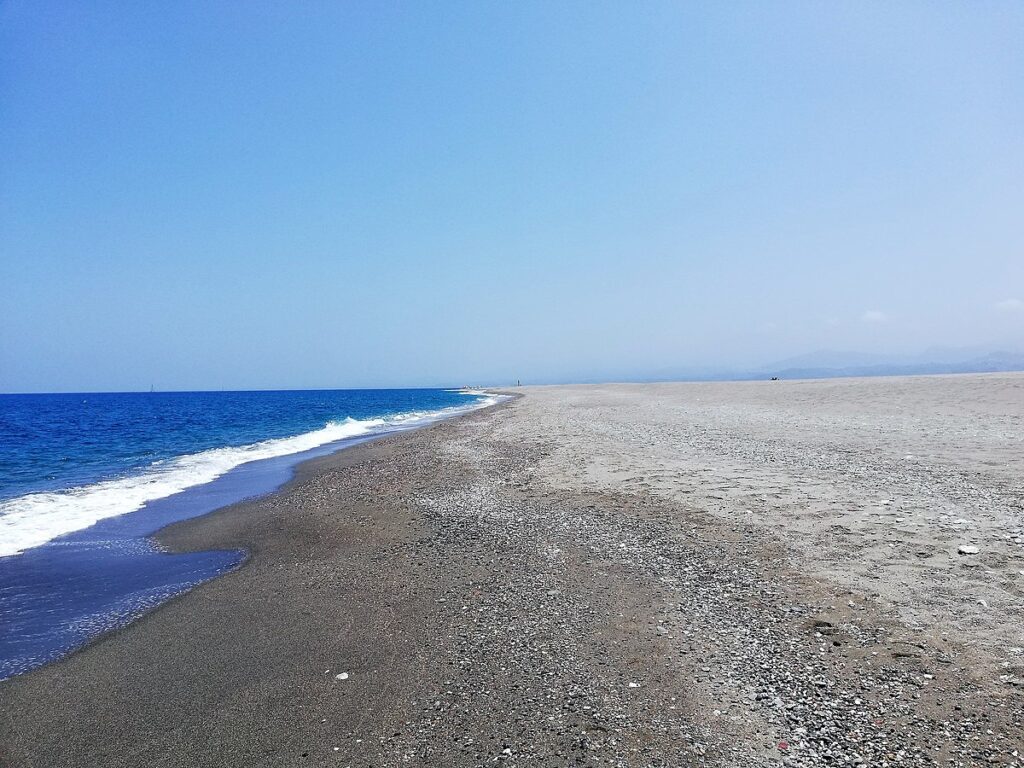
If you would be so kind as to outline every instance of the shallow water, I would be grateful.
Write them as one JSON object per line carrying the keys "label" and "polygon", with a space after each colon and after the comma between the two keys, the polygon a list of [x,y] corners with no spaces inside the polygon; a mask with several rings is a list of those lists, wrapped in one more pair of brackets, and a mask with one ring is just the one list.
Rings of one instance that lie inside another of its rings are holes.
{"label": "shallow water", "polygon": [[111,395],[0,396],[0,554],[0,639],[0,680],[58,658],[101,633],[124,624],[167,599],[238,566],[245,556],[240,550],[174,554],[163,551],[148,536],[171,523],[205,514],[231,503],[270,492],[289,480],[297,463],[382,434],[415,427],[495,401],[491,397],[441,390],[367,390],[327,392],[184,393]]}

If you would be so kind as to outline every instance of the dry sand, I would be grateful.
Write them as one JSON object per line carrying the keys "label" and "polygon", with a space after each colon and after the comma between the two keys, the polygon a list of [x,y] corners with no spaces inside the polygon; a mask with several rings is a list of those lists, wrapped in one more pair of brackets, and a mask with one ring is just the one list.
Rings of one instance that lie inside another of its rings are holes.
{"label": "dry sand", "polygon": [[[788,565],[798,571],[859,592],[913,629],[938,637],[947,632],[969,642],[995,675],[1017,673],[1024,685],[1024,374],[999,374],[780,382],[712,383],[540,388],[530,394],[531,430],[549,436],[553,449],[540,467],[544,477],[567,488],[601,488],[655,495],[708,512],[730,525],[757,524],[786,547]],[[976,557],[958,554],[962,545],[978,547]],[[519,423],[511,423],[509,431],[516,438]]]}
{"label": "dry sand", "polygon": [[345,766],[1020,765],[1024,710],[1024,556],[1021,482],[1024,459],[1024,375],[990,375],[894,379],[533,388],[509,405],[355,448],[306,465],[282,493],[167,529],[159,538],[173,548],[246,546],[252,555],[245,567],[191,592],[59,663],[0,684],[0,764],[38,766]]}

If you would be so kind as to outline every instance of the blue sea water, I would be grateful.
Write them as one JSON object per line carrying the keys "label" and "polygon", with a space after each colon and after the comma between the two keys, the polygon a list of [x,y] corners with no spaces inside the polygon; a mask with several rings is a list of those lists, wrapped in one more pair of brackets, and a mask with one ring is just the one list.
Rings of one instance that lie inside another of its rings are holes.
{"label": "blue sea water", "polygon": [[376,390],[0,395],[0,680],[58,658],[102,632],[121,625],[163,601],[239,565],[245,554],[238,551],[213,551],[179,554],[165,552],[148,536],[168,524],[207,513],[228,504],[273,490],[285,482],[298,462],[382,434],[415,427],[496,401],[485,393],[426,389],[422,390]]}

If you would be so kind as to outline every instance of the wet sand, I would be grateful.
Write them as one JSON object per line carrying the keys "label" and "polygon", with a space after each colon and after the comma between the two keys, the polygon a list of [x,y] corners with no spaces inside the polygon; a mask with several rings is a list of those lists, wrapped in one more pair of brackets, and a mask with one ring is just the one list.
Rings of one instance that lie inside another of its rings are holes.
{"label": "wet sand", "polygon": [[251,557],[242,569],[198,588],[60,662],[0,684],[0,766],[341,766],[1012,765],[1020,763],[1024,713],[1024,374],[893,379],[529,388],[515,402],[415,432],[393,436],[308,463],[281,493],[166,529],[159,539],[174,550],[246,547]]}

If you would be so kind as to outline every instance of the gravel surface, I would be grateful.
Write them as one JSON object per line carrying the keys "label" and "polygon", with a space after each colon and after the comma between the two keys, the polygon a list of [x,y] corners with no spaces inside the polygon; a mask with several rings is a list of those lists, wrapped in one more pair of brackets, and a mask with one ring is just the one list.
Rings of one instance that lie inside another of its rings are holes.
{"label": "gravel surface", "polygon": [[[927,541],[949,547],[945,576],[882,566],[868,580],[816,537],[829,524],[834,496],[878,499],[882,517],[869,517],[882,530],[931,492],[937,521],[959,504],[973,514],[985,498],[993,520],[1020,521],[1020,489],[1001,461],[986,471],[972,464],[980,450],[990,459],[1020,436],[1020,421],[1006,421],[998,439],[984,422],[958,461],[937,451],[920,463],[896,464],[894,453],[916,437],[894,438],[892,423],[864,404],[864,425],[841,429],[842,392],[798,393],[823,405],[793,404],[773,389],[767,400],[745,385],[671,386],[536,389],[505,406],[352,449],[304,466],[294,482],[279,494],[167,529],[159,538],[171,548],[246,547],[252,556],[242,569],[201,587],[61,662],[0,684],[0,764],[38,766],[272,766],[289,765],[388,766],[927,766],[1020,765],[1024,700],[1007,637],[1021,639],[1020,592],[1000,594],[1015,554],[1013,538],[992,541],[939,528]],[[974,578],[998,595],[999,616],[978,624],[930,605],[909,611],[889,598],[917,591],[932,597],[974,590]],[[754,509],[750,498],[771,488],[803,494],[788,510],[784,496]],[[788,425],[766,446],[756,424]],[[913,558],[913,547],[886,547],[889,559]],[[894,574],[914,573],[919,584],[888,584]],[[934,403],[918,410],[928,425],[940,418]],[[999,567],[963,567],[964,558],[980,558]],[[882,535],[867,524],[848,537]],[[990,393],[992,411],[1014,408]],[[958,554],[959,545],[979,546],[979,554]],[[1000,642],[976,640],[989,627]],[[959,476],[969,477],[974,490],[960,490]]]}

